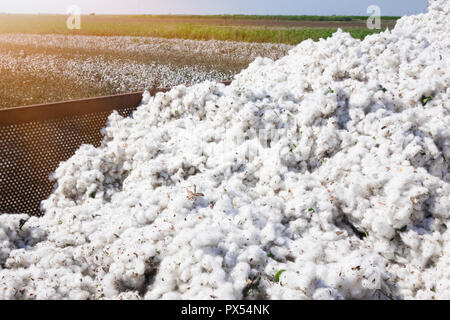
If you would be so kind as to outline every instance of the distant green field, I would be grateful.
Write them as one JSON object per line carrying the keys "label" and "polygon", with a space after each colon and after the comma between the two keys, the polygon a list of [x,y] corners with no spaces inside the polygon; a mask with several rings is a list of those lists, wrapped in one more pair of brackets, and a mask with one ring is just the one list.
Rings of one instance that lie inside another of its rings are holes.
{"label": "distant green field", "polygon": [[[82,16],[81,30],[70,30],[66,28],[66,22],[67,16],[61,15],[0,15],[0,33],[26,33],[49,34],[91,35],[106,36],[142,36],[202,40],[225,40],[251,42],[280,43],[295,44],[307,39],[316,40],[329,37],[339,28],[349,32],[354,38],[362,39],[368,35],[378,32],[382,30],[370,30],[365,27],[365,17],[325,16],[244,16],[240,15],[198,16],[180,16],[176,15],[154,16],[145,15],[139,16],[108,16],[94,15]],[[383,27],[392,27],[398,17],[384,17]]]}
{"label": "distant green field", "polygon": [[[345,21],[366,20],[370,17],[366,16],[327,16],[305,15],[134,15],[131,17],[148,17],[165,19],[169,18],[192,19],[217,19],[240,20],[246,19],[255,20],[278,20],[301,21]],[[381,19],[386,21],[390,20],[395,21],[401,18],[400,16],[382,16]]]}

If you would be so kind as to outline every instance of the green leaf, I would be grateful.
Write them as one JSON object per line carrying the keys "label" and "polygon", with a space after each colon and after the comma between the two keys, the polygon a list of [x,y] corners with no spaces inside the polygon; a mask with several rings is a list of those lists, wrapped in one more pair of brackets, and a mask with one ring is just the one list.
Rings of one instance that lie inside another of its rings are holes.
{"label": "green leaf", "polygon": [[268,255],[269,258],[274,259],[275,259],[275,257],[273,253],[269,252]]}
{"label": "green leaf", "polygon": [[334,93],[334,90],[330,87],[328,87],[329,94],[330,93]]}
{"label": "green leaf", "polygon": [[281,274],[287,270],[283,269],[279,271],[278,270],[277,274],[276,274],[274,279],[276,283],[278,283],[280,279]]}
{"label": "green leaf", "polygon": [[315,210],[313,208],[309,208],[308,211],[312,213],[315,213]]}
{"label": "green leaf", "polygon": [[399,232],[405,232],[407,230],[407,226],[406,225],[401,228],[396,230]]}
{"label": "green leaf", "polygon": [[59,225],[63,224],[63,222],[64,221],[60,220],[58,222]]}
{"label": "green leaf", "polygon": [[90,198],[94,199],[96,195],[96,192],[93,192],[89,194],[89,198]]}
{"label": "green leaf", "polygon": [[427,96],[429,97],[422,96],[421,101],[423,106],[425,106],[428,102],[433,100],[435,98],[432,96]]}

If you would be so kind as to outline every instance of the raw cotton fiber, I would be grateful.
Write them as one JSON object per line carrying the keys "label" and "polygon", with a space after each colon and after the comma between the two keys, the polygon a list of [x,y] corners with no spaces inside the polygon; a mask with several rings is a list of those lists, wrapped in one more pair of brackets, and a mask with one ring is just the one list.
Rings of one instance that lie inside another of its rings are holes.
{"label": "raw cotton fiber", "polygon": [[42,204],[45,214],[42,218],[9,215],[0,216],[0,298],[5,299],[347,299],[450,299],[450,233],[449,229],[450,197],[450,2],[446,0],[429,1],[429,13],[401,18],[393,30],[370,36],[361,41],[340,30],[327,40],[303,42],[278,61],[258,58],[228,86],[208,81],[191,87],[178,86],[166,94],[144,95],[142,104],[129,119],[112,113],[103,132],[105,137],[101,147],[83,146],[52,175],[57,183],[54,193]]}

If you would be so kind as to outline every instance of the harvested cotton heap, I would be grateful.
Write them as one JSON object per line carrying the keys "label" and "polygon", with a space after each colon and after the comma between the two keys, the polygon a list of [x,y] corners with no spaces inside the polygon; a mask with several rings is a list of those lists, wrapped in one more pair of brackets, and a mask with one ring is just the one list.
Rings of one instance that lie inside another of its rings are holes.
{"label": "harvested cotton heap", "polygon": [[450,205],[450,88],[450,1],[430,1],[429,13],[401,18],[394,30],[371,36],[360,42],[340,30],[327,40],[302,42],[281,60],[257,59],[228,86],[207,82],[188,88],[180,86],[164,94],[144,95],[143,103],[130,118],[122,118],[116,112],[110,116],[101,148],[83,145],[71,159],[61,164],[52,177],[58,182],[54,193],[43,203],[44,217],[27,220],[19,231],[19,225],[24,216],[2,216],[0,222],[0,299],[38,298],[43,299],[243,299],[450,299],[450,232],[448,228]]}

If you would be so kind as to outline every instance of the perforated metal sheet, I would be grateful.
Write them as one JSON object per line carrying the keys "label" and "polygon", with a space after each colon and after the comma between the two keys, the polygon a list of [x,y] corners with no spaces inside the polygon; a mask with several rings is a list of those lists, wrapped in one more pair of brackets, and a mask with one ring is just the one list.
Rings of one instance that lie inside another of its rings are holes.
{"label": "perforated metal sheet", "polygon": [[[92,144],[98,147],[102,140],[101,129],[105,126],[107,118],[111,113],[111,111],[100,112],[43,121],[22,123],[0,127],[0,213],[23,213],[40,215],[40,202],[48,197],[52,191],[54,186],[49,180],[49,174],[55,171],[61,161],[68,160],[82,144]],[[134,108],[118,109],[120,114],[128,117]]]}

